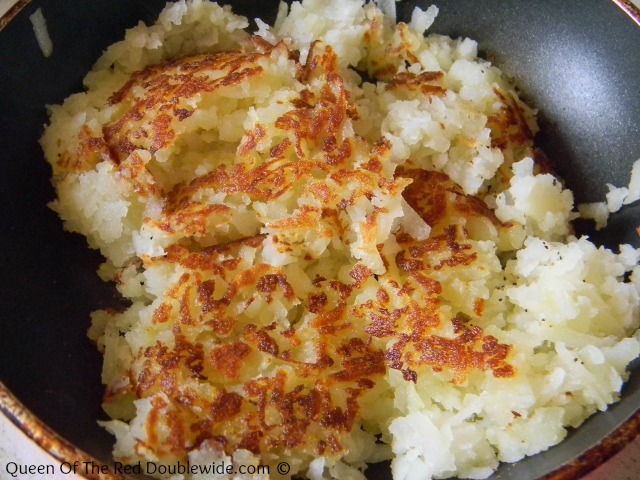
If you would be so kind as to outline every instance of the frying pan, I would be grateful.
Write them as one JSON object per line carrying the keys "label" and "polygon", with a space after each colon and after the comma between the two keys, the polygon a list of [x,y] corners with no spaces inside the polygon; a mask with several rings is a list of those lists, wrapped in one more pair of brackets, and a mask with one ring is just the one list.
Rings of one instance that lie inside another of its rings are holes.
{"label": "frying pan", "polygon": [[[63,232],[59,218],[45,206],[55,196],[49,181],[50,171],[37,142],[46,121],[45,104],[59,103],[68,95],[82,89],[81,80],[105,47],[121,38],[125,29],[142,20],[150,24],[162,8],[165,0],[21,0],[0,22],[0,273],[0,382],[0,408],[23,430],[64,462],[88,456],[108,464],[113,440],[95,421],[106,418],[101,409],[100,356],[86,336],[91,310],[119,306],[114,287],[101,282],[94,272],[101,261],[99,254],[87,248],[84,238]],[[482,54],[510,75],[528,102],[538,109],[541,131],[537,140],[580,202],[604,200],[606,182],[626,186],[632,162],[640,157],[640,12],[626,0],[592,0],[572,3],[565,0],[514,1],[500,0],[438,0],[440,13],[431,31],[454,36],[468,36],[479,41]],[[589,419],[560,445],[514,465],[502,465],[493,479],[577,478],[617,451],[640,430],[640,363],[634,362],[620,402]],[[636,226],[640,225],[640,208],[636,204],[611,217],[607,232],[591,232],[588,224],[576,225],[578,233],[589,234],[596,243],[614,247],[621,242],[639,245]],[[41,6],[54,46],[54,55],[45,59],[38,47],[28,16]],[[273,21],[278,0],[238,0],[231,3],[237,13]],[[430,2],[408,1],[398,4],[398,19],[407,20],[416,3],[426,9]],[[372,478],[389,477],[389,465],[379,465],[367,471]]]}

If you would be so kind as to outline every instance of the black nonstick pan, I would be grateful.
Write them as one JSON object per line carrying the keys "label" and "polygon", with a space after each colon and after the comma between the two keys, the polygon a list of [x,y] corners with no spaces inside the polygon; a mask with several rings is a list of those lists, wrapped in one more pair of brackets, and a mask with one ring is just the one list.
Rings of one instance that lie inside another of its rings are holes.
{"label": "black nonstick pan", "polygon": [[[103,50],[140,20],[151,23],[165,4],[164,0],[22,0],[0,20],[0,325],[0,409],[35,440],[63,461],[92,458],[108,464],[114,439],[96,423],[106,417],[101,410],[100,355],[86,337],[90,311],[118,305],[114,287],[101,282],[94,272],[101,261],[99,254],[89,250],[83,237],[63,232],[60,220],[46,205],[55,196],[49,181],[50,171],[37,142],[47,121],[45,105],[57,103],[82,88],[82,79]],[[640,157],[640,11],[623,0],[588,0],[580,2],[561,0],[438,0],[440,13],[431,31],[454,36],[468,36],[478,41],[482,55],[509,74],[528,102],[539,110],[540,133],[537,141],[573,191],[577,203],[604,200],[606,184],[627,185],[632,163]],[[491,479],[577,478],[614,454],[640,430],[640,363],[636,361],[620,402],[591,418],[557,447],[513,465],[502,465]],[[589,225],[575,225],[579,233],[588,233],[597,243],[612,246],[622,243],[640,244],[636,227],[640,226],[640,206],[634,204],[611,217],[606,233],[589,231]],[[238,0],[231,3],[237,13],[271,22],[275,17],[277,0]],[[53,55],[45,59],[39,48],[28,16],[41,6],[54,46]],[[408,19],[416,3],[425,8],[432,2],[404,1],[398,4],[398,19]],[[388,478],[388,466],[370,468],[371,478]]]}

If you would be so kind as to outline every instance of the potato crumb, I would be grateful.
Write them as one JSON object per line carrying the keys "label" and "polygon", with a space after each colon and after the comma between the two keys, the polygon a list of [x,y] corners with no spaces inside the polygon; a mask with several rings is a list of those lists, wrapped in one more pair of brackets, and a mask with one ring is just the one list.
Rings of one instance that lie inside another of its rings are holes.
{"label": "potato crumb", "polygon": [[49,34],[44,16],[40,7],[29,17],[33,27],[35,36],[39,46],[45,58],[48,57],[53,53],[53,45]]}

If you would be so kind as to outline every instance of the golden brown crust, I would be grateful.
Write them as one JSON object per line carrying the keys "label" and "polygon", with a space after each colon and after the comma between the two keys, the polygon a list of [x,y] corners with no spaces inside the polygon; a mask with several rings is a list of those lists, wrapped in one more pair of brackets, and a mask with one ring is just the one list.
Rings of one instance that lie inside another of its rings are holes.
{"label": "golden brown crust", "polygon": [[[312,46],[307,63],[295,70],[301,86],[272,125],[256,120],[240,139],[232,164],[221,163],[189,180],[160,184],[137,149],[154,153],[171,147],[180,124],[193,115],[188,99],[256,79],[265,73],[260,61],[277,49],[288,58],[297,58],[281,44],[273,47],[254,41],[255,53],[228,52],[187,58],[142,70],[109,99],[112,107],[120,106],[119,116],[103,130],[104,143],[86,134],[79,150],[85,158],[73,168],[84,168],[105,154],[142,197],[162,199],[162,215],[144,220],[145,225],[180,239],[166,248],[164,257],[143,257],[143,267],[174,271],[175,279],[155,302],[144,334],[154,339],[134,353],[126,381],[108,385],[105,402],[117,402],[124,394],[150,400],[150,413],[146,416],[147,440],[136,447],[140,457],[149,451],[162,460],[184,460],[188,450],[213,442],[229,453],[243,448],[260,455],[279,455],[291,449],[309,457],[344,455],[353,429],[361,427],[362,405],[383,392],[388,369],[399,370],[407,382],[417,382],[429,372],[460,384],[475,371],[506,379],[517,374],[509,362],[510,348],[456,312],[443,309],[446,293],[440,278],[476,265],[481,257],[474,234],[464,223],[479,220],[498,230],[507,228],[481,199],[468,195],[445,174],[402,167],[386,176],[392,145],[387,138],[371,144],[344,128],[359,115],[339,73],[336,53],[319,42]],[[212,245],[193,241],[231,223],[235,208],[203,198],[210,192],[267,204],[301,190],[310,201],[264,224],[263,233]],[[317,258],[305,249],[308,238],[347,245],[354,240],[349,215],[361,204],[369,206],[357,232],[369,255],[379,255],[384,268],[379,271],[353,259],[346,260],[341,274],[321,267],[327,256]],[[418,241],[401,230],[395,231],[396,246],[390,250],[377,242],[379,225],[390,210],[377,202],[382,194],[399,199],[399,194],[432,228],[431,238]],[[390,77],[387,89],[422,95],[444,95],[442,72],[402,73]],[[297,269],[319,272],[302,281],[298,270],[265,261],[267,249],[282,249],[295,258]],[[498,128],[506,120],[521,129],[523,120],[510,108],[494,120]],[[473,298],[469,314],[477,319],[485,313],[484,298]],[[399,45],[397,54],[411,58],[408,46]],[[529,142],[515,133],[504,142]],[[408,32],[400,29],[401,40],[409,43]]]}
{"label": "golden brown crust", "polygon": [[[132,384],[137,397],[142,398],[164,394],[170,403],[151,404],[155,414],[146,420],[155,453],[181,459],[190,446],[214,439],[229,452],[243,447],[257,454],[281,452],[292,447],[312,455],[330,455],[343,453],[345,439],[358,419],[361,401],[383,380],[388,368],[400,370],[407,381],[417,381],[425,368],[437,372],[451,372],[451,382],[462,382],[472,371],[490,371],[495,377],[512,377],[516,372],[508,362],[510,347],[459,318],[445,319],[440,311],[442,289],[437,281],[429,277],[429,271],[462,268],[476,261],[477,255],[461,229],[450,226],[443,235],[422,241],[399,237],[400,250],[390,262],[396,265],[398,274],[380,276],[376,282],[389,277],[388,287],[378,286],[374,297],[361,305],[353,302],[366,283],[375,279],[369,269],[357,264],[349,272],[351,283],[316,278],[312,291],[300,297],[286,269],[260,264],[250,266],[239,257],[240,248],[261,249],[265,238],[260,236],[195,252],[174,244],[165,257],[147,264],[179,265],[188,269],[165,295],[162,303],[156,307],[152,320],[172,332],[174,346],[158,343],[139,352],[133,363]],[[274,320],[262,326],[252,321],[239,307],[247,308],[254,302],[264,302],[263,309],[280,301],[290,305],[302,304],[311,317],[307,322]],[[444,321],[452,321],[454,336],[440,333]],[[169,433],[158,438],[159,425],[168,422]],[[211,395],[201,394],[202,385],[211,385]],[[222,281],[227,287],[218,295],[215,286]],[[256,375],[262,367],[271,374]],[[301,353],[311,345],[309,354]]]}
{"label": "golden brown crust", "polygon": [[388,82],[386,88],[390,90],[404,90],[412,92],[418,92],[423,95],[428,96],[432,95],[437,96],[444,96],[447,90],[439,84],[444,80],[444,73],[440,71],[435,72],[425,72],[418,74],[407,72],[400,72],[395,74]]}
{"label": "golden brown crust", "polygon": [[269,52],[261,54],[251,54],[239,52],[224,52],[215,54],[206,54],[176,60],[160,65],[152,65],[133,75],[131,79],[109,99],[109,105],[119,107],[123,113],[104,127],[103,131],[105,140],[116,161],[121,161],[137,149],[145,149],[152,153],[167,147],[174,141],[179,123],[194,113],[189,101],[194,97],[228,87],[238,85],[262,74],[264,69],[257,63],[261,59],[267,57]]}

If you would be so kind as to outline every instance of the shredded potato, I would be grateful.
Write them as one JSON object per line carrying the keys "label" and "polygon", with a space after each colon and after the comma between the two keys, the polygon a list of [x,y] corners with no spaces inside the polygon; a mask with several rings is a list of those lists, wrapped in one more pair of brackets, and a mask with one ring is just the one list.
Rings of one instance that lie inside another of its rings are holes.
{"label": "shredded potato", "polygon": [[[113,420],[103,424],[117,438],[113,456],[123,463],[161,466],[218,462],[271,466],[271,478],[361,479],[367,464],[390,459],[394,479],[485,478],[502,462],[513,462],[553,446],[591,414],[617,400],[628,363],[638,355],[639,251],[623,245],[618,254],[572,236],[573,195],[554,175],[535,143],[536,119],[496,67],[477,57],[476,42],[424,33],[435,20],[438,8],[416,9],[409,24],[390,22],[375,5],[357,0],[306,0],[282,6],[273,28],[260,21],[255,36],[244,31],[250,22],[211,2],[194,0],[167,5],[154,26],[138,25],[105,52],[84,81],[88,89],[51,108],[51,121],[41,141],[52,171],[58,198],[51,204],[69,230],[83,234],[106,258],[99,275],[113,282],[131,305],[126,311],[95,311],[89,335],[103,354],[104,408]],[[284,460],[291,469],[284,473],[275,467]]]}

